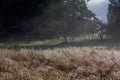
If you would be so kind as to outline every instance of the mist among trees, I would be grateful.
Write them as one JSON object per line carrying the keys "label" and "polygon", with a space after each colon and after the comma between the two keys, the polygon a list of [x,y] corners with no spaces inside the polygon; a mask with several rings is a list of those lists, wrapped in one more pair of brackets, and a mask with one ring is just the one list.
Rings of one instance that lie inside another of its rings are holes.
{"label": "mist among trees", "polygon": [[90,10],[88,8],[85,0],[33,0],[10,0],[1,0],[0,3],[0,35],[1,39],[5,39],[10,38],[21,40],[42,39],[48,39],[55,38],[60,39],[58,38],[63,38],[66,43],[69,37],[77,37],[83,35],[90,35],[93,40],[95,35],[96,36],[100,38],[99,39],[103,40],[104,38],[104,36],[110,36],[110,38],[118,38],[120,30],[119,31],[120,18],[119,14],[120,6],[120,2],[119,0],[117,1],[110,0],[107,17],[108,17],[108,23],[103,23],[100,19],[96,17],[95,13],[94,13]]}

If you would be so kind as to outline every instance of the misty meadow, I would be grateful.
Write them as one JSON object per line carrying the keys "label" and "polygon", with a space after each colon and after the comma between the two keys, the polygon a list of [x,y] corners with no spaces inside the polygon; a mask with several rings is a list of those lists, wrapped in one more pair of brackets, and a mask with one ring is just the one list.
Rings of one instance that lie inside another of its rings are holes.
{"label": "misty meadow", "polygon": [[120,78],[120,35],[119,37],[120,29],[120,0],[0,0],[0,80],[119,80]]}

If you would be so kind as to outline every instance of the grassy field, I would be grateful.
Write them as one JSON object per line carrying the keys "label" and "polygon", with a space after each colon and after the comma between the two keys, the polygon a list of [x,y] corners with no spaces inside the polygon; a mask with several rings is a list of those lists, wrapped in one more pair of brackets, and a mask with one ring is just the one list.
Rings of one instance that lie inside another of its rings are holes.
{"label": "grassy field", "polygon": [[17,41],[19,42],[13,41],[11,41],[7,42],[9,41],[4,42],[0,42],[0,48],[15,48],[28,47],[40,46],[45,45],[56,45],[65,41],[62,39],[49,39],[47,40],[40,40],[26,41]]}
{"label": "grassy field", "polygon": [[76,39],[68,38],[68,42],[66,44],[62,38],[60,39],[54,39],[42,40],[28,41],[17,41],[19,42],[14,41],[10,42],[12,41],[8,42],[0,42],[0,48],[5,49],[3,48],[14,49],[18,48],[23,48],[32,49],[30,48],[39,49],[44,49],[55,48],[59,48],[74,47],[96,47],[94,46],[99,47],[105,47],[111,49],[111,48],[120,49],[120,42],[114,40],[108,39],[101,40],[99,39],[93,39],[95,40],[87,39],[80,39],[74,38]]}
{"label": "grassy field", "polygon": [[[14,40],[10,39],[12,40],[6,40],[0,41],[0,48],[20,48],[23,47],[21,48],[26,47],[34,47],[39,46],[41,49],[41,46],[58,46],[59,48],[59,45],[64,43],[65,42],[63,38],[61,36],[59,39],[55,38],[43,40],[30,40],[26,41],[28,40],[19,41],[12,39]],[[81,45],[79,43],[87,43],[87,44],[89,47],[88,42],[90,43],[98,43],[99,45],[98,41],[101,41],[97,36],[97,38],[95,37],[93,41],[90,37],[86,36],[88,37],[80,36],[78,37],[73,37],[75,38],[69,37],[67,39],[67,43],[71,46],[70,44],[73,43],[72,46],[74,43],[78,43],[78,45]],[[106,40],[108,39],[106,38],[104,38],[104,40],[101,42],[105,42],[106,43],[105,39]],[[95,45],[98,46],[97,44]],[[64,46],[66,45],[61,45]],[[105,43],[104,45],[106,45]]]}
{"label": "grassy field", "polygon": [[42,50],[26,49],[0,49],[0,80],[119,80],[120,78],[120,51],[118,50],[110,49],[112,50],[107,50],[103,48],[98,48],[82,47],[71,47],[67,48],[58,48]]}

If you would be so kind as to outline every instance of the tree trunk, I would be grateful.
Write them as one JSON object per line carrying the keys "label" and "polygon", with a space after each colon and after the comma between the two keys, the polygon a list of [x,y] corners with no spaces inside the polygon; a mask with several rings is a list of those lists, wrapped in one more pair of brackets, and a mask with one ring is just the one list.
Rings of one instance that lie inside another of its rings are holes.
{"label": "tree trunk", "polygon": [[103,39],[103,35],[101,33],[100,38],[102,41]]}
{"label": "tree trunk", "polygon": [[67,37],[66,36],[62,37],[64,38],[64,42],[67,43]]}
{"label": "tree trunk", "polygon": [[92,32],[92,40],[94,40],[94,34]]}
{"label": "tree trunk", "polygon": [[59,39],[60,39],[60,34],[57,32],[56,38]]}

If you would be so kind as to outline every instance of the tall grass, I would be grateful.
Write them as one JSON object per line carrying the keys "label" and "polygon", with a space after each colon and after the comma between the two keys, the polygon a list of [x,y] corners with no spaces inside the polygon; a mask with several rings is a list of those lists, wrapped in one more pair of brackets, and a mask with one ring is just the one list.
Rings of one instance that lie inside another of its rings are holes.
{"label": "tall grass", "polygon": [[116,50],[109,50],[101,49],[89,48],[71,47],[69,48],[56,48],[52,50],[51,49],[43,50],[26,49],[12,50],[4,49],[0,49],[0,80],[119,80],[120,78],[120,51]]}

